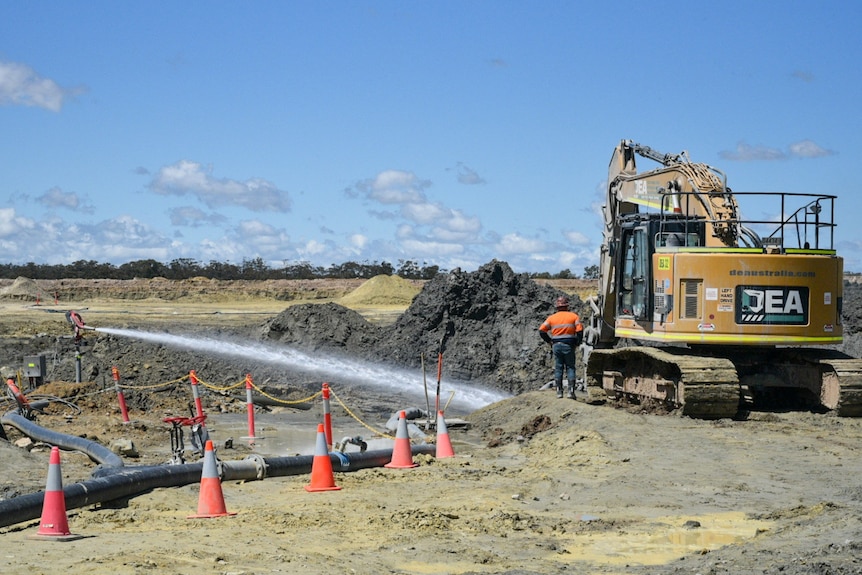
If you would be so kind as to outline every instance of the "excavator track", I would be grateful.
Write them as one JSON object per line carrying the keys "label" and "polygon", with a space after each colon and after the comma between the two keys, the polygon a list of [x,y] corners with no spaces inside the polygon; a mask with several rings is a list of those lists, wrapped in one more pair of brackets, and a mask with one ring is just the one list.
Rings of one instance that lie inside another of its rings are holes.
{"label": "excavator track", "polygon": [[639,399],[648,398],[666,403],[675,408],[682,408],[683,415],[704,419],[732,418],[738,413],[740,401],[740,386],[735,366],[729,359],[680,354],[669,351],[675,348],[630,347],[611,350],[593,350],[590,354],[587,369],[588,385],[601,387],[611,397],[634,397]]}
{"label": "excavator track", "polygon": [[[732,353],[721,356],[699,353],[683,348],[655,348],[643,346],[591,351],[587,365],[587,384],[593,398],[602,393],[613,398],[652,399],[682,410],[682,414],[701,419],[732,418],[748,409],[809,409],[832,412],[841,417],[862,417],[862,361],[831,350],[790,348]],[[776,402],[776,398],[794,398],[797,403]]]}
{"label": "excavator track", "polygon": [[823,383],[821,393],[821,402],[828,408],[834,410],[837,415],[844,417],[862,417],[862,359],[848,358],[827,358],[817,358],[821,370]]}

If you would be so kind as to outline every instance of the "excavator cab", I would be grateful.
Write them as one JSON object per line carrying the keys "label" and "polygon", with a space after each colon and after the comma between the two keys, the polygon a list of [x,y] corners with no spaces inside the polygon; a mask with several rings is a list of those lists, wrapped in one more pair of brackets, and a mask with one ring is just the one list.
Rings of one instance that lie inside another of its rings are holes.
{"label": "excavator cab", "polygon": [[655,302],[652,266],[653,256],[657,249],[668,248],[699,247],[703,245],[704,226],[700,222],[682,217],[670,218],[644,215],[626,216],[620,226],[621,232],[620,249],[615,250],[616,263],[613,267],[617,274],[616,283],[619,287],[617,307],[617,317],[624,317],[644,321],[652,321],[656,319],[652,307]]}

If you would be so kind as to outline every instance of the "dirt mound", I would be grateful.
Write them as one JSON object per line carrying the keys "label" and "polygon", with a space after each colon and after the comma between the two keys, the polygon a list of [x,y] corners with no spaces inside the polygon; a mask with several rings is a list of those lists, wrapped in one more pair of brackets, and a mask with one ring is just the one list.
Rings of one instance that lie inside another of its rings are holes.
{"label": "dirt mound", "polygon": [[34,280],[19,277],[13,284],[8,280],[0,280],[0,297],[15,298],[34,297],[41,293],[44,299],[56,298],[61,302],[97,301],[103,299],[140,301],[145,300],[162,300],[166,302],[233,302],[263,300],[290,301],[334,299],[345,296],[363,283],[362,279],[259,280],[220,280],[200,277],[183,280],[172,280],[161,277],[124,280],[112,279],[88,279],[70,278],[59,280]]}
{"label": "dirt mound", "polygon": [[[494,260],[474,272],[466,273],[458,270],[438,275],[426,284],[422,291],[377,346],[376,355],[382,359],[409,367],[418,367],[421,363],[420,353],[427,358],[436,357],[442,337],[450,323],[454,331],[448,339],[444,355],[444,369],[447,376],[466,381],[474,380],[511,392],[535,389],[551,377],[552,364],[547,349],[539,337],[537,330],[542,321],[553,311],[553,300],[564,292],[548,286],[539,285],[526,274],[515,274],[507,263]],[[581,307],[580,299],[575,296],[571,298],[574,310]]]}
{"label": "dirt mound", "polygon": [[862,284],[855,281],[849,281],[845,280],[843,288],[844,289],[842,307],[842,318],[844,330],[844,341],[842,345],[838,346],[839,350],[853,357],[862,357],[862,322]]}
{"label": "dirt mound", "polygon": [[308,350],[315,350],[323,348],[341,348],[356,352],[370,347],[380,332],[356,312],[337,304],[326,304],[300,304],[292,306],[264,324],[261,330],[261,339],[268,341],[274,341],[296,346]]}
{"label": "dirt mound", "polygon": [[382,305],[409,305],[421,289],[409,281],[396,275],[378,275],[366,281],[350,293],[337,301],[343,305],[349,307],[375,306]]}
{"label": "dirt mound", "polygon": [[40,295],[41,290],[35,280],[24,277],[18,277],[12,284],[1,289],[0,290],[0,296],[18,298],[24,297],[29,298],[35,298]]}

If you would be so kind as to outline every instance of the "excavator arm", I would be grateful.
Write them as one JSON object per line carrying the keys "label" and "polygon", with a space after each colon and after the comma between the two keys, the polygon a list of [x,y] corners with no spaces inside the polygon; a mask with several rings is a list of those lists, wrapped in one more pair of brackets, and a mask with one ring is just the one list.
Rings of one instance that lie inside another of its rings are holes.
{"label": "excavator arm", "polygon": [[[603,208],[604,226],[600,260],[599,296],[590,301],[593,313],[593,321],[585,336],[587,341],[594,345],[600,342],[612,342],[614,338],[612,323],[616,301],[616,287],[614,283],[613,254],[619,247],[621,221],[627,215],[647,212],[674,214],[705,222],[704,245],[708,247],[737,247],[741,241],[749,245],[757,245],[760,241],[755,233],[739,225],[739,209],[735,198],[726,184],[726,177],[723,172],[707,164],[691,162],[686,151],[676,154],[666,154],[629,140],[622,140],[615,149],[609,165],[606,200]],[[655,161],[661,167],[638,173],[636,156]]]}

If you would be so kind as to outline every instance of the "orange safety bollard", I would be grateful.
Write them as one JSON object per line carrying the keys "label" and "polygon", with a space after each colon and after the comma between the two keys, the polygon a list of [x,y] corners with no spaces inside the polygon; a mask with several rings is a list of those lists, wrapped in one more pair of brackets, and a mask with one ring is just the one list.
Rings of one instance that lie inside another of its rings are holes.
{"label": "orange safety bollard", "polygon": [[255,420],[253,399],[252,395],[253,383],[251,374],[247,374],[245,381],[246,392],[247,410],[248,436],[242,439],[247,439],[253,445],[255,438]]}
{"label": "orange safety bollard", "polygon": [[15,399],[19,412],[26,416],[30,413],[31,407],[26,397],[17,386],[12,378],[7,378],[6,384]]}
{"label": "orange safety bollard", "polygon": [[196,376],[195,370],[191,370],[189,373],[190,382],[192,387],[192,393],[195,407],[196,411],[196,416],[200,417],[204,415],[201,398],[200,397],[198,387],[199,380]]}
{"label": "orange safety bollard", "polygon": [[331,449],[333,443],[330,398],[330,389],[328,383],[324,382],[322,385],[323,411],[324,427],[326,443],[328,449]]}
{"label": "orange safety bollard", "polygon": [[126,403],[125,398],[119,383],[120,377],[118,368],[115,366],[112,367],[112,378],[113,378],[123,421],[124,425],[130,423],[127,406]]}

